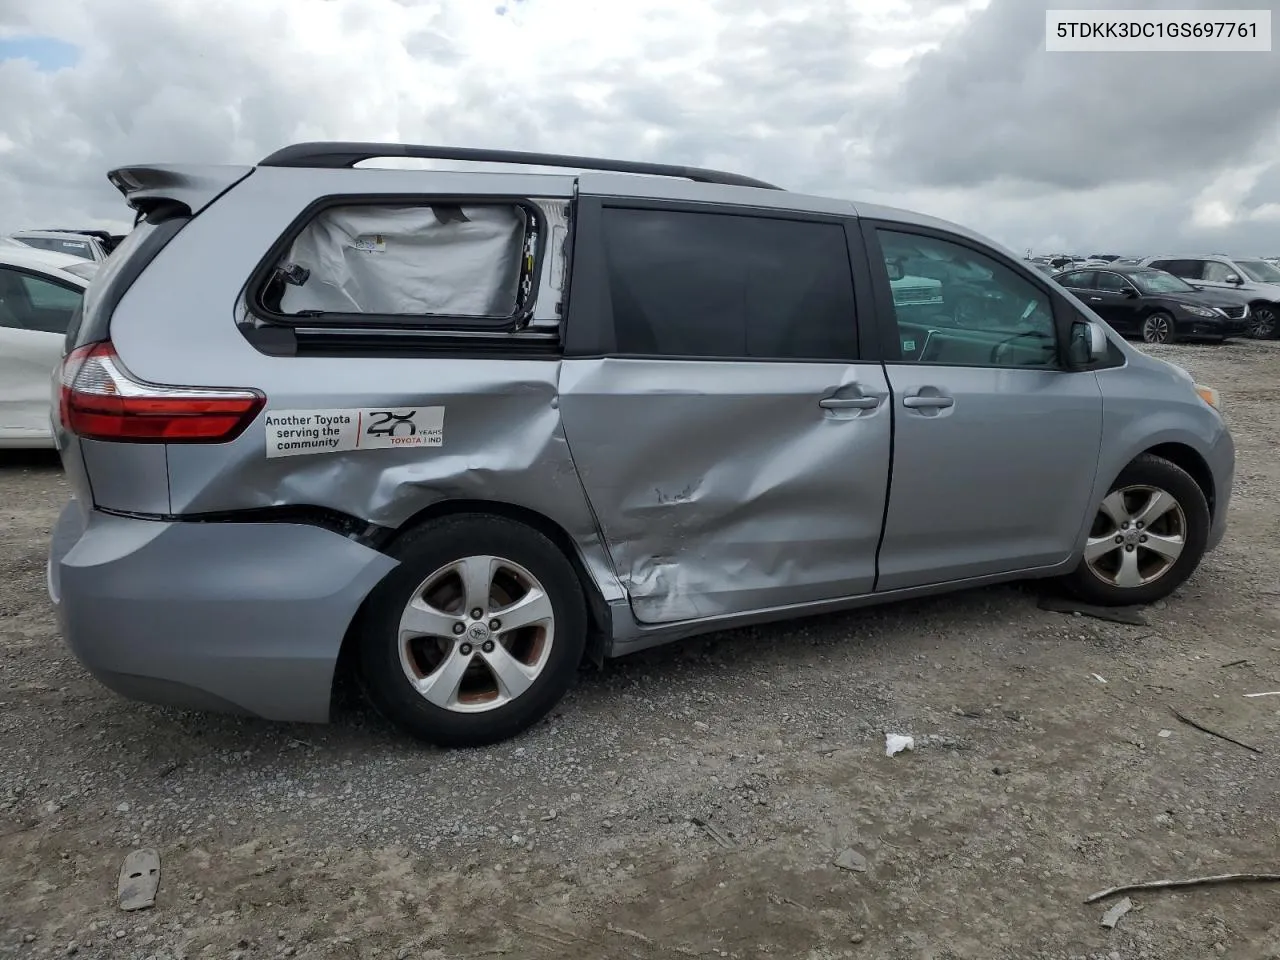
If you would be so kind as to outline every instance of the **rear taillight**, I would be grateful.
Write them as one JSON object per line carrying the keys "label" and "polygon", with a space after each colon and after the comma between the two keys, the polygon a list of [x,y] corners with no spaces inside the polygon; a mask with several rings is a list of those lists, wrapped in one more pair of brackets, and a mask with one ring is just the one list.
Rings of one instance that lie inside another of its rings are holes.
{"label": "rear taillight", "polygon": [[130,442],[211,443],[230,441],[241,433],[265,405],[265,395],[253,389],[161,386],[138,381],[125,372],[110,341],[83,346],[66,355],[61,366],[59,413],[62,425],[73,434],[89,439]]}

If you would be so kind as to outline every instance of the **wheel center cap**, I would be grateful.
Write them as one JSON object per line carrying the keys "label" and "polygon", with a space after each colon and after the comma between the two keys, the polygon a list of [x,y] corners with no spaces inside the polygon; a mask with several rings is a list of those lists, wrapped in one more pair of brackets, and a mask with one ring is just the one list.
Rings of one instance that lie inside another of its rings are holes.
{"label": "wheel center cap", "polygon": [[1127,545],[1136,545],[1139,541],[1141,534],[1137,529],[1131,529],[1125,533],[1125,540]]}
{"label": "wheel center cap", "polygon": [[477,622],[471,625],[466,634],[470,640],[477,643],[482,643],[486,641],[490,638],[490,629],[486,624]]}

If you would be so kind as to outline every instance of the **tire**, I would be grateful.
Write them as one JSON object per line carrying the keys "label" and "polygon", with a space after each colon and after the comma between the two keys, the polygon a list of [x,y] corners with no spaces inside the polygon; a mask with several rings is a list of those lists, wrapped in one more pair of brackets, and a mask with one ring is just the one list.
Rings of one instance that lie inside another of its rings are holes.
{"label": "tire", "polygon": [[1163,311],[1155,311],[1147,316],[1142,322],[1141,331],[1142,340],[1147,343],[1158,344],[1165,344],[1174,343],[1177,339],[1173,316]]}
{"label": "tire", "polygon": [[[358,638],[361,683],[369,700],[382,715],[413,737],[443,747],[483,746],[511,738],[538,722],[558,703],[575,679],[587,642],[587,611],[582,586],[572,564],[551,540],[524,524],[501,517],[474,515],[441,518],[406,534],[387,551],[401,563],[370,594],[361,619]],[[522,606],[532,623],[511,631],[501,618]],[[402,643],[402,616],[416,618]],[[469,598],[461,573],[475,573]],[[482,596],[484,608],[479,619],[472,616]]]}
{"label": "tire", "polygon": [[1273,339],[1280,335],[1280,314],[1275,305],[1264,303],[1251,305],[1251,324],[1249,336],[1255,339]]}
{"label": "tire", "polygon": [[[1099,606],[1120,606],[1149,604],[1171,595],[1194,572],[1205,552],[1211,520],[1205,494],[1187,472],[1167,460],[1149,454],[1138,457],[1122,471],[1095,512],[1085,550],[1079,566],[1065,578],[1064,585],[1081,600]],[[1156,493],[1172,499],[1172,505],[1150,520],[1150,526],[1137,527],[1145,506],[1152,505]],[[1144,545],[1160,537],[1165,547],[1158,551]],[[1175,558],[1167,555],[1180,539],[1181,545]],[[1116,536],[1130,542],[1115,543]]]}

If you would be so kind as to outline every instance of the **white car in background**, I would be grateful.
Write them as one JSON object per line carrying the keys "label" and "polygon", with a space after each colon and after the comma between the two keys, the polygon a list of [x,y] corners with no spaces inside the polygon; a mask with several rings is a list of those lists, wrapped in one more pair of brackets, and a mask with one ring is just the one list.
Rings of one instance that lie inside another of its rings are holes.
{"label": "white car in background", "polygon": [[99,265],[74,256],[6,244],[0,245],[0,448],[36,448],[52,446],[50,379],[61,360],[67,327]]}

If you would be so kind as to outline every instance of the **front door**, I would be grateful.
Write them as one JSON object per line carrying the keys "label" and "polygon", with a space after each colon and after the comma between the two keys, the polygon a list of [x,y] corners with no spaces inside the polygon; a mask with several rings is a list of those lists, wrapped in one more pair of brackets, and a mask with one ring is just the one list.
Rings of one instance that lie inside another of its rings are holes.
{"label": "front door", "polygon": [[560,413],[572,456],[637,621],[663,623],[871,593],[887,490],[891,433],[888,386],[880,363],[861,362],[849,243],[866,275],[860,237],[837,218],[704,208],[585,197],[578,199],[566,348],[559,386]]}
{"label": "front door", "polygon": [[0,437],[6,440],[42,445],[51,438],[51,378],[61,359],[67,325],[82,295],[77,290],[24,271],[0,267]]}
{"label": "front door", "polygon": [[1141,320],[1144,309],[1144,304],[1135,287],[1121,275],[1112,272],[1099,270],[1096,274],[1095,289],[1085,300],[1091,308],[1119,333],[1126,334],[1138,334],[1141,330]]}
{"label": "front door", "polygon": [[[955,582],[982,576],[1052,566],[1070,558],[1089,511],[1102,431],[1102,395],[1093,372],[1069,372],[1059,365],[1059,338],[1048,289],[1034,273],[984,252],[968,240],[931,230],[865,222],[863,228],[874,276],[895,416],[894,458],[891,489],[879,562],[878,591]],[[922,316],[894,306],[885,259],[909,275],[920,258],[952,265],[961,288],[981,287],[985,314],[959,326],[944,315]]]}

